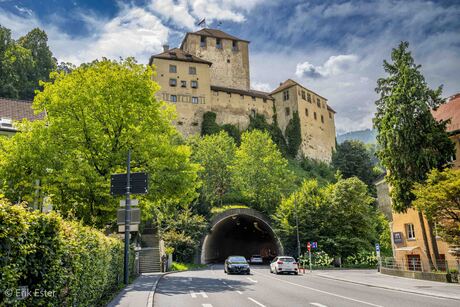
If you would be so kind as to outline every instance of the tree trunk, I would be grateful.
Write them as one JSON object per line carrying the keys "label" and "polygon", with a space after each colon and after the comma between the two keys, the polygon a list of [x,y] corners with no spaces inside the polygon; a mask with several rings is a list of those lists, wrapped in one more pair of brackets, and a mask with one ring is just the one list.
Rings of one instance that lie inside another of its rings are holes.
{"label": "tree trunk", "polygon": [[423,216],[422,212],[419,210],[418,209],[418,213],[420,224],[421,226],[423,239],[429,264],[429,271],[431,271],[434,267],[432,258],[429,246],[426,230]]}
{"label": "tree trunk", "polygon": [[435,269],[438,269],[438,260],[440,259],[438,247],[436,238],[434,232],[433,222],[430,220],[428,220],[428,226],[431,240],[433,253],[434,257],[434,263]]}

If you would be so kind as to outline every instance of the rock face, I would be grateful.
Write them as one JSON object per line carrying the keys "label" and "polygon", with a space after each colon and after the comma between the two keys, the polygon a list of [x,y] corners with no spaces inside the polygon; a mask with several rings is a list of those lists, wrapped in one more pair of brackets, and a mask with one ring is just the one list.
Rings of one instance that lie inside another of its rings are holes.
{"label": "rock face", "polygon": [[180,48],[166,49],[161,53],[151,57],[150,64],[155,66],[156,74],[153,79],[162,87],[156,96],[160,99],[174,105],[178,114],[175,123],[180,132],[186,136],[200,133],[204,113],[210,111],[216,113],[216,121],[219,125],[232,124],[243,130],[248,127],[249,117],[258,114],[263,115],[269,124],[275,116],[283,134],[295,111],[299,113],[302,141],[299,154],[315,159],[329,162],[335,149],[335,135],[334,110],[327,105],[327,99],[319,95],[290,79],[280,84],[278,88],[270,93],[263,92],[250,89],[249,53],[248,49],[249,41],[243,40],[216,29],[203,29],[197,32],[187,33]]}

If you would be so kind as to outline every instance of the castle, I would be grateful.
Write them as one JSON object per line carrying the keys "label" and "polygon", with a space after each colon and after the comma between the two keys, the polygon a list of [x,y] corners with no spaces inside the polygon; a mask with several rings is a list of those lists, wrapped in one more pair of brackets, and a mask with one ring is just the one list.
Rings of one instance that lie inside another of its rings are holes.
{"label": "castle", "polygon": [[149,65],[154,65],[156,69],[155,81],[162,87],[157,94],[158,98],[169,103],[175,104],[178,115],[175,123],[180,132],[186,136],[200,133],[204,112],[215,112],[217,124],[233,124],[243,131],[249,124],[250,116],[257,114],[263,115],[268,123],[272,122],[275,114],[278,125],[283,132],[296,111],[299,115],[300,121],[302,141],[300,148],[302,155],[315,159],[329,162],[335,149],[335,127],[334,118],[335,112],[327,103],[327,99],[296,82],[290,79],[283,82],[270,93],[250,89],[249,41],[238,38],[216,29],[205,29],[187,33],[179,48],[170,49],[166,44],[163,52],[150,58]]}

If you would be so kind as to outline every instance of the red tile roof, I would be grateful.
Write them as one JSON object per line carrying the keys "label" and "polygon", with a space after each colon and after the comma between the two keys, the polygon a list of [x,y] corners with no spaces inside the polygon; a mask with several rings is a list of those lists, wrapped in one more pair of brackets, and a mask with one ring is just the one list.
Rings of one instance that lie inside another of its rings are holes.
{"label": "red tile roof", "polygon": [[0,118],[9,118],[15,121],[20,121],[25,118],[31,121],[44,118],[44,113],[34,114],[34,110],[32,108],[32,101],[18,100],[6,98],[0,98]]}
{"label": "red tile roof", "polygon": [[433,116],[438,120],[445,120],[450,119],[450,123],[447,126],[447,131],[449,132],[460,131],[460,93],[458,93],[448,98],[448,102],[442,105],[435,111],[433,111]]}
{"label": "red tile roof", "polygon": [[152,65],[153,61],[154,58],[171,60],[178,61],[191,62],[207,64],[211,67],[212,63],[208,61],[202,59],[184,51],[181,49],[177,48],[173,48],[156,55],[152,55],[149,62],[149,65]]}

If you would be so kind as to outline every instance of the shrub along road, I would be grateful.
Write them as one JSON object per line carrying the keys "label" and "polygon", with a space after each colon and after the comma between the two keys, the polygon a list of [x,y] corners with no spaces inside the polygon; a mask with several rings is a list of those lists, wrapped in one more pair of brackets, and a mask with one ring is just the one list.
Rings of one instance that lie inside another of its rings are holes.
{"label": "shrub along road", "polygon": [[164,276],[158,285],[154,300],[154,307],[183,306],[215,307],[220,306],[252,306],[256,307],[281,306],[315,306],[319,307],[326,306],[396,306],[400,307],[407,306],[459,306],[460,300],[439,298],[431,296],[390,290],[323,278],[315,275],[278,275],[270,274],[267,266],[252,266],[252,275],[226,275],[223,271],[223,265],[215,265],[202,270],[177,273]]}

